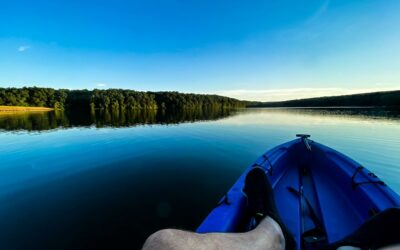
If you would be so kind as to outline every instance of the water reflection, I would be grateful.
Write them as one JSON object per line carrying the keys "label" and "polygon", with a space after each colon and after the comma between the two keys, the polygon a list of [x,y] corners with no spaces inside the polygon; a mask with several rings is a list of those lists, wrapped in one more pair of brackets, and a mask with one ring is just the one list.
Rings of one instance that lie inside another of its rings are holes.
{"label": "water reflection", "polygon": [[389,120],[400,120],[400,109],[380,108],[355,108],[337,107],[332,108],[251,108],[247,110],[249,114],[254,113],[265,113],[267,112],[271,114],[275,113],[279,114],[300,115],[319,117],[338,118],[349,119],[374,120],[378,119]]}
{"label": "water reflection", "polygon": [[0,114],[0,130],[11,131],[25,130],[28,131],[40,131],[60,128],[83,127],[95,126],[96,128],[109,127],[129,127],[148,124],[172,124],[213,120],[221,119],[236,114],[238,110],[204,109],[193,109],[191,110],[185,110],[177,111],[172,113],[163,111],[151,110],[125,111],[121,110],[98,110],[86,112],[78,111],[64,111],[45,112]]}
{"label": "water reflection", "polygon": [[39,131],[53,129],[68,124],[68,120],[63,112],[34,112],[32,113],[28,112],[26,113],[18,113],[4,114],[0,114],[0,129],[2,130],[11,131],[16,130]]}
{"label": "water reflection", "polygon": [[[285,114],[290,115],[311,116],[321,118],[347,119],[376,120],[400,120],[400,110],[396,109],[368,108],[251,108],[249,109],[234,110],[206,109],[182,110],[171,113],[160,110],[142,110],[134,111],[112,110],[100,110],[83,112],[81,111],[65,111],[24,113],[0,114],[0,130],[11,131],[25,130],[28,131],[39,131],[50,130],[60,128],[83,127],[89,127],[93,126],[97,128],[110,127],[130,127],[139,125],[162,124],[175,124],[189,122],[207,121],[216,120],[239,114],[244,114],[248,115],[261,113],[272,117],[276,114],[283,115]],[[278,122],[284,122],[280,118]]]}
{"label": "water reflection", "polygon": [[[41,131],[57,129],[50,133],[12,133],[0,132],[0,204],[0,249],[46,249],[140,249],[146,237],[158,229],[170,227],[194,230],[246,168],[263,152],[279,144],[292,139],[296,133],[310,133],[312,138],[349,156],[376,174],[396,192],[400,192],[400,125],[400,111],[383,109],[351,109],[347,108],[323,109],[260,109],[218,111],[202,110],[171,113],[155,112],[77,112],[0,115],[0,129],[15,131]],[[136,126],[144,124],[167,124],[215,120],[211,122],[194,123],[187,126]],[[124,129],[106,129],[113,127],[131,127]],[[62,128],[85,127],[85,129],[64,129]]]}

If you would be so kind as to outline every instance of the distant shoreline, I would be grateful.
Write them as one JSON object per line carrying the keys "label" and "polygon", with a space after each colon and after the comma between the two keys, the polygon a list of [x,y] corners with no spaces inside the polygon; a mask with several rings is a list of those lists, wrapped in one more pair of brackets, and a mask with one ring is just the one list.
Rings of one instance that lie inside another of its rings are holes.
{"label": "distant shoreline", "polygon": [[54,110],[53,108],[43,107],[35,107],[17,106],[0,106],[0,113],[4,113],[27,112],[39,112],[48,111],[52,111]]}
{"label": "distant shoreline", "polygon": [[173,112],[177,110],[205,108],[203,109],[227,109],[267,107],[272,108],[326,108],[349,107],[357,108],[366,107],[379,107],[400,109],[400,90],[367,93],[348,95],[320,97],[274,102],[264,102],[240,100],[217,95],[213,95],[171,92],[148,92],[122,89],[92,90],[75,90],[29,87],[21,88],[0,88],[0,112],[28,112],[39,111],[64,110],[111,110],[131,111],[136,110],[164,110],[169,112]]}
{"label": "distant shoreline", "polygon": [[377,92],[357,94],[350,95],[334,96],[320,97],[301,99],[283,101],[275,102],[248,102],[247,107],[251,107],[258,108],[256,107],[285,108],[326,108],[349,107],[359,108],[364,107],[381,107],[400,108],[400,89],[395,91],[391,91]]}

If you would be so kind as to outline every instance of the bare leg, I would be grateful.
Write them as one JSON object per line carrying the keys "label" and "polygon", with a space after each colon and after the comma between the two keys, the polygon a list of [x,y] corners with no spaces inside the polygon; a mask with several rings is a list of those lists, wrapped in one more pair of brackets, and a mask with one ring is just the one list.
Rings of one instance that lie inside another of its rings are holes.
{"label": "bare leg", "polygon": [[171,250],[189,249],[194,250],[218,249],[221,250],[226,249],[235,250],[246,249],[281,250],[285,250],[285,242],[281,228],[274,220],[269,217],[265,217],[255,229],[244,233],[211,233],[201,234],[179,230],[171,229],[167,229],[161,230],[151,235],[146,241],[143,247],[143,250],[156,250],[160,249]]}

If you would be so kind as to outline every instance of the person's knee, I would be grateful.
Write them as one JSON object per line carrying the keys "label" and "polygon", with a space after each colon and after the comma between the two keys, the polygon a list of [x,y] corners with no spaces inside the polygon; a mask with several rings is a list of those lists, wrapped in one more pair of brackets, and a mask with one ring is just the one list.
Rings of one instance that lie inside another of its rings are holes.
{"label": "person's knee", "polygon": [[156,232],[149,236],[145,242],[142,249],[146,250],[169,249],[172,243],[173,237],[174,234],[172,229],[164,229]]}

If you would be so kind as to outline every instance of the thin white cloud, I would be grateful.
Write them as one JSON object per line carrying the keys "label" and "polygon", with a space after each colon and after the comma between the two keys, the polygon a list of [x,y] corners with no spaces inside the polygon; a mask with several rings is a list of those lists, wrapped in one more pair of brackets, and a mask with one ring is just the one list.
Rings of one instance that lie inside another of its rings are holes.
{"label": "thin white cloud", "polygon": [[30,46],[26,45],[21,45],[23,46],[20,46],[16,49],[20,52],[23,52],[31,48]]}
{"label": "thin white cloud", "polygon": [[350,94],[364,93],[382,91],[396,90],[400,89],[400,88],[378,87],[372,88],[360,88],[356,89],[334,88],[302,88],[280,89],[249,90],[242,89],[232,90],[228,90],[218,91],[216,94],[230,97],[235,98],[242,100],[257,101],[280,101],[298,99],[318,97],[329,96],[347,95]]}
{"label": "thin white cloud", "polygon": [[97,83],[96,86],[99,87],[105,87],[108,85],[105,83]]}

